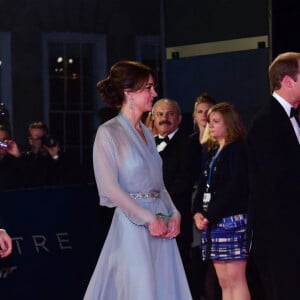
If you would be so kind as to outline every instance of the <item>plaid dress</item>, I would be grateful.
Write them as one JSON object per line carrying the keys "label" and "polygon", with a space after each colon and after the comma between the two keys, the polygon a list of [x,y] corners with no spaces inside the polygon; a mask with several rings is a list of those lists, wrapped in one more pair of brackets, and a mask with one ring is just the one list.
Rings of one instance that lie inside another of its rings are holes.
{"label": "plaid dress", "polygon": [[243,260],[247,259],[248,254],[247,247],[246,228],[247,220],[247,214],[239,214],[233,216],[224,218],[218,223],[213,225],[202,233],[202,254],[203,260]]}

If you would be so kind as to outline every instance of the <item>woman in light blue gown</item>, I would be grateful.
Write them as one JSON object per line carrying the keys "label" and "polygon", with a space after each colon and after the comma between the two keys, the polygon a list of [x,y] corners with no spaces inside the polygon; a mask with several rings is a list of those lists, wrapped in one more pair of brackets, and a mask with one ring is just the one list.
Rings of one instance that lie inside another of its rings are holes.
{"label": "woman in light blue gown", "polygon": [[111,68],[109,76],[98,83],[97,87],[106,104],[113,107],[121,107],[120,114],[99,127],[95,139],[93,154],[95,175],[100,199],[100,204],[109,207],[116,207],[112,223],[95,269],[83,300],[192,300],[175,238],[180,232],[180,215],[165,188],[162,173],[162,162],[158,153],[151,133],[143,124],[140,119],[143,113],[152,110],[153,101],[156,96],[154,76],[151,68],[140,63],[131,61],[122,61],[117,63]]}

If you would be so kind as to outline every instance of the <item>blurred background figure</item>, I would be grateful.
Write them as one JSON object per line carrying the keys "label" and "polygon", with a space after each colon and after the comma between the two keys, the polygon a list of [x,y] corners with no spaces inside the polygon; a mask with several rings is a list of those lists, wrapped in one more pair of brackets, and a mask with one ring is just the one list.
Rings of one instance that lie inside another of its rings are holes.
{"label": "blurred background figure", "polygon": [[145,124],[148,129],[152,132],[152,134],[154,137],[158,135],[158,132],[154,124],[154,122],[152,112],[148,112],[147,114],[144,114],[144,118],[142,118],[143,123]]}
{"label": "blurred background figure", "polygon": [[52,138],[48,135],[49,131],[48,128],[45,123],[41,121],[36,121],[38,122],[34,122],[29,125],[28,136],[30,148],[30,151],[27,152],[28,155],[39,155],[45,157],[49,155],[54,159],[58,159],[59,157],[59,151],[60,149],[57,141]]}
{"label": "blurred background figure", "polygon": [[0,188],[1,190],[18,188],[23,186],[23,161],[21,157],[21,153],[16,142],[11,139],[10,128],[5,125],[0,124]]}
{"label": "blurred background figure", "polygon": [[[205,297],[205,300],[219,300],[222,298],[221,291],[216,273],[211,261],[203,261],[201,253],[201,230],[196,228],[195,224],[193,224],[193,239],[191,249],[192,271],[192,280],[191,289],[195,300],[201,299],[201,297]],[[194,105],[193,118],[194,128],[195,132],[190,135],[193,147],[195,148],[198,153],[201,153],[200,160],[198,164],[199,176],[202,168],[202,142],[207,123],[208,110],[217,102],[207,93],[203,93],[197,97]],[[192,206],[195,197],[201,176],[197,177],[194,187],[194,192],[192,198]]]}
{"label": "blurred background figure", "polygon": [[82,182],[81,173],[81,167],[78,162],[71,160],[63,150],[62,152],[60,145],[56,139],[49,135],[49,130],[45,123],[41,121],[37,121],[30,124],[28,131],[29,151],[26,152],[24,158],[27,170],[30,170],[26,176],[26,187],[47,186],[56,185],[77,184]]}
{"label": "blurred background figure", "polygon": [[51,185],[59,183],[60,174],[61,170],[57,168],[59,160],[62,160],[59,156],[59,146],[57,142],[53,140],[51,141],[45,139],[48,135],[48,128],[44,122],[40,121],[37,121],[30,124],[28,129],[28,133],[29,151],[26,152],[25,155],[26,166],[29,171],[26,178],[26,186],[29,187],[44,186]]}
{"label": "blurred background figure", "polygon": [[216,104],[216,102],[208,93],[204,93],[199,96],[198,96],[194,105],[193,117],[195,133],[198,133],[199,138],[199,142],[202,143],[202,139],[207,122],[207,117],[208,111],[212,106]]}
{"label": "blurred background figure", "polygon": [[157,149],[163,161],[163,176],[166,187],[175,205],[180,212],[182,217],[181,228],[181,234],[176,238],[189,284],[191,289],[192,278],[191,273],[191,253],[190,253],[192,238],[192,225],[191,200],[196,174],[199,170],[198,166],[201,160],[201,153],[196,148],[192,146],[189,136],[185,134],[181,131],[180,126],[182,119],[180,108],[177,102],[170,99],[164,98],[157,101],[154,105],[152,111],[154,126],[158,133],[155,138]]}

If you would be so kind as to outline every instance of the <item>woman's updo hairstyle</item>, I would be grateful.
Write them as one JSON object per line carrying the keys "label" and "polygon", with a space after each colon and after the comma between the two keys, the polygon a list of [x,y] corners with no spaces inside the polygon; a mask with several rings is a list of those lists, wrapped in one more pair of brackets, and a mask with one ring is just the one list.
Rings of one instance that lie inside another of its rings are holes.
{"label": "woman's updo hairstyle", "polygon": [[115,64],[111,67],[109,76],[105,79],[98,82],[97,84],[97,88],[101,96],[107,105],[111,107],[121,107],[124,100],[124,89],[127,89],[131,91],[135,91],[139,90],[144,87],[148,80],[150,74],[155,79],[153,70],[150,67],[138,62],[134,61],[120,61]]}

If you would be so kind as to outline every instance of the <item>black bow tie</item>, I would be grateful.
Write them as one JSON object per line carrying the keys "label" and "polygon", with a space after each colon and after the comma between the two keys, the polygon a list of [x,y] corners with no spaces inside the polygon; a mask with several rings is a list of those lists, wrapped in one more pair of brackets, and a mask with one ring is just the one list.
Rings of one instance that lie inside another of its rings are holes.
{"label": "black bow tie", "polygon": [[298,117],[298,109],[300,108],[294,109],[296,108],[292,107],[290,113],[290,118],[294,118],[293,117],[295,118],[297,122],[299,127],[300,127],[300,121]]}
{"label": "black bow tie", "polygon": [[155,139],[156,145],[158,145],[163,142],[168,143],[169,139],[168,136],[167,136],[163,138],[158,137],[160,136],[156,136]]}

